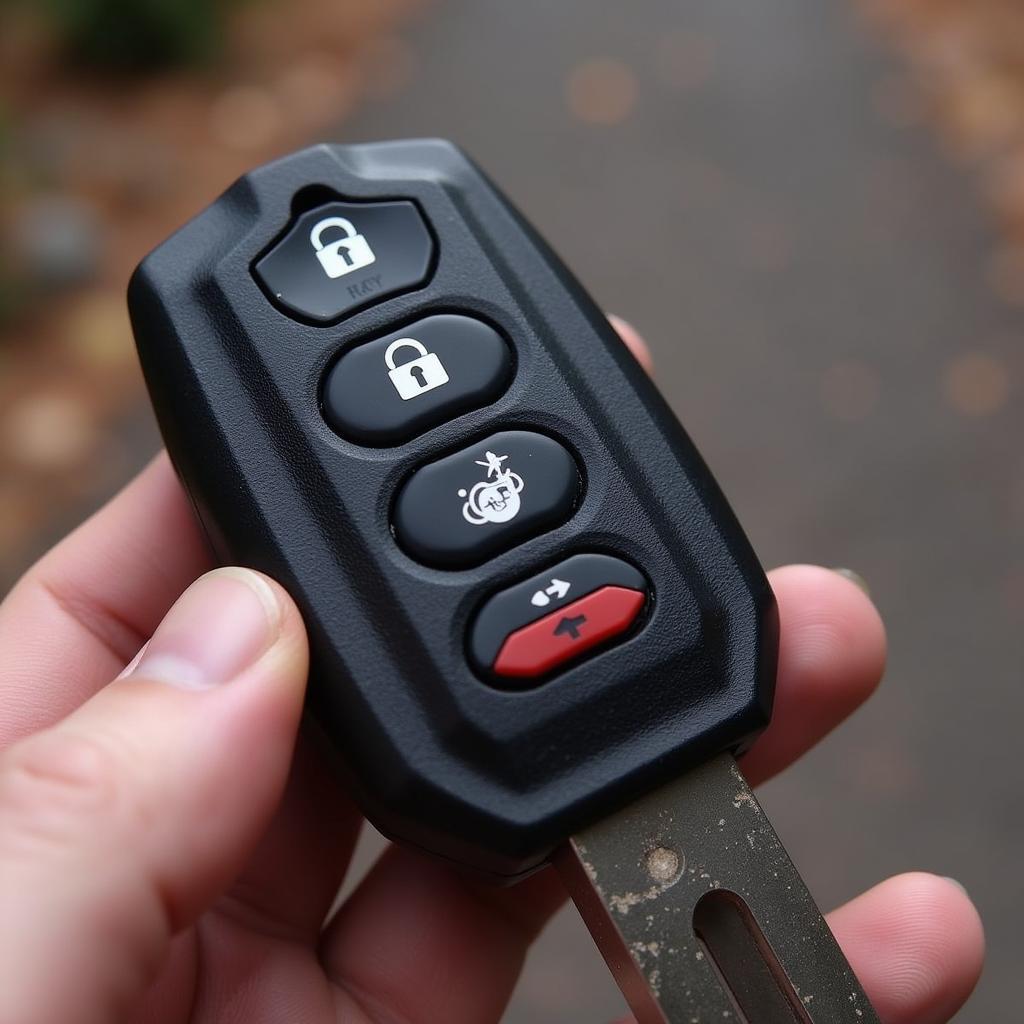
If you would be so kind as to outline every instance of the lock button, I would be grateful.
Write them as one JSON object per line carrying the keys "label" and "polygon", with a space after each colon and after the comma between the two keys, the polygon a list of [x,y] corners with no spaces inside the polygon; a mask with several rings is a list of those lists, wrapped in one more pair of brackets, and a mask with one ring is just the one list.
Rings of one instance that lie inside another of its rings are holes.
{"label": "lock button", "polygon": [[510,346],[496,329],[478,319],[452,314],[431,316],[390,334],[348,349],[332,366],[325,377],[321,404],[326,420],[336,432],[356,442],[373,446],[387,446],[401,443],[438,424],[470,410],[490,404],[506,389],[512,374],[512,355]]}
{"label": "lock button", "polygon": [[[385,353],[385,364],[388,368],[390,380],[403,401],[408,401],[449,382],[450,378],[436,353],[429,352],[421,342],[413,338],[403,337],[391,343]],[[406,347],[418,353],[418,357],[399,366],[395,362],[395,352]]]}
{"label": "lock button", "polygon": [[330,203],[299,216],[281,239],[255,263],[254,275],[269,297],[288,315],[319,324],[335,322],[345,315],[395,294],[422,285],[429,276],[434,254],[434,242],[415,204],[408,200],[377,203]]}

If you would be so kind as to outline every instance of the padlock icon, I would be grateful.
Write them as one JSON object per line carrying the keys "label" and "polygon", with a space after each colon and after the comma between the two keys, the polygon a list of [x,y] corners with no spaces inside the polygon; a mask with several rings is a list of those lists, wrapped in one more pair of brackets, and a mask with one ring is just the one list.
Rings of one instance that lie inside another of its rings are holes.
{"label": "padlock icon", "polygon": [[[310,242],[325,273],[332,279],[338,278],[375,263],[376,257],[367,240],[362,234],[358,233],[351,221],[345,218],[335,216],[323,219],[314,226],[310,235]],[[322,241],[322,234],[330,228],[338,228],[345,232],[344,236],[326,244]]]}
{"label": "padlock icon", "polygon": [[[436,354],[428,351],[422,343],[412,338],[400,338],[389,345],[385,353],[385,363],[388,369],[390,379],[403,402],[415,398],[447,383],[450,378],[445,368]],[[420,354],[418,358],[396,365],[395,354],[400,348],[410,347]]]}

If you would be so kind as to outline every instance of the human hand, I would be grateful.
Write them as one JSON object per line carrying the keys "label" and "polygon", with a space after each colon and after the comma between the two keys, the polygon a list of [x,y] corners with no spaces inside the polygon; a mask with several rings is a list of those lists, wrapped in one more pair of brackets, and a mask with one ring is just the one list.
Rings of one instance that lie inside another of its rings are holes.
{"label": "human hand", "polygon": [[[298,731],[307,664],[306,638],[296,609],[279,586],[250,571],[211,569],[190,509],[166,458],[161,456],[119,496],[36,565],[0,606],[0,908],[0,1020],[5,1024],[192,1024],[401,1021],[410,1024],[480,1024],[500,1018],[530,942],[565,897],[558,879],[548,870],[509,890],[489,889],[404,849],[391,848],[331,920],[326,923],[362,819],[325,765],[312,737]],[[884,631],[874,607],[857,585],[829,570],[793,566],[772,573],[782,628],[775,720],[743,762],[751,782],[763,781],[806,751],[868,697],[879,680],[885,656]],[[885,1024],[936,1024],[947,1021],[970,992],[981,968],[984,941],[977,913],[958,886],[935,876],[912,874],[888,880],[830,915],[831,925]],[[628,325],[616,325],[645,366],[647,353]]]}

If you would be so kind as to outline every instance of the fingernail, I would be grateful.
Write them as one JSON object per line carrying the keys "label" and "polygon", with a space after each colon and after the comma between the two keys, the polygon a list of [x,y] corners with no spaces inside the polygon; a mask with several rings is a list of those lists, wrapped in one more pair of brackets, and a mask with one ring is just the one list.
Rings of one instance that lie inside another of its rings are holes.
{"label": "fingernail", "polygon": [[948,882],[957,888],[963,893],[965,897],[970,898],[966,888],[961,882],[954,878],[949,876],[943,876],[944,880]]}
{"label": "fingernail", "polygon": [[837,567],[831,570],[858,586],[867,596],[871,596],[870,588],[864,578],[859,574],[851,569]]}
{"label": "fingernail", "polygon": [[170,610],[144,650],[131,675],[167,683],[184,689],[197,690],[207,689],[229,681],[256,662],[277,638],[280,629],[281,609],[273,589],[260,575],[246,569],[222,568],[208,573],[191,585]]}

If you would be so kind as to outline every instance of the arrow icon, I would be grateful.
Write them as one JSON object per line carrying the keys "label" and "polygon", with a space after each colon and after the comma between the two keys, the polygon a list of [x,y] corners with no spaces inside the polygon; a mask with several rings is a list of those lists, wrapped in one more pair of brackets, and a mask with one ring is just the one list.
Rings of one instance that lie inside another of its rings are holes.
{"label": "arrow icon", "polygon": [[585,615],[580,615],[573,617],[565,617],[560,620],[554,631],[554,636],[569,635],[573,641],[580,638],[580,627],[587,621]]}
{"label": "arrow icon", "polygon": [[559,601],[566,596],[570,589],[571,583],[555,578],[553,578],[546,589],[536,591],[531,598],[531,603],[537,607],[543,607],[549,604],[552,597]]}

